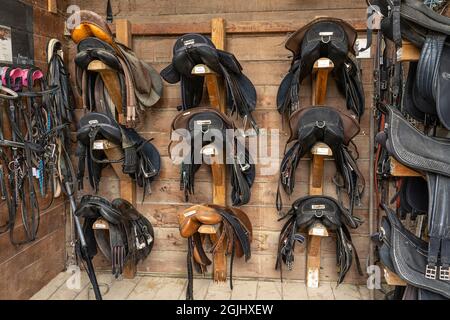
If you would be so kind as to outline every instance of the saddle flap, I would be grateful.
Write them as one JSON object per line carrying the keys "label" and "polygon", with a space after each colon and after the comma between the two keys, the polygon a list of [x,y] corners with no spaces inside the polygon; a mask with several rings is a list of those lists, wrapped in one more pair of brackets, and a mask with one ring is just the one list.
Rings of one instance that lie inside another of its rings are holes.
{"label": "saddle flap", "polygon": [[388,107],[387,131],[388,139],[386,143],[386,147],[390,153],[400,162],[405,165],[418,170],[433,172],[439,174],[450,176],[450,142],[426,136],[410,124],[402,115],[399,111],[392,107]]}

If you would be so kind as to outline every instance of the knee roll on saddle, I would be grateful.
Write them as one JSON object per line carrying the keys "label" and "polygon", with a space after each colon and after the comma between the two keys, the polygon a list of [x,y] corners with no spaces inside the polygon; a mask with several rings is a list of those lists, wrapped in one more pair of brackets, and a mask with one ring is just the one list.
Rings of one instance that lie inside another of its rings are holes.
{"label": "knee roll on saddle", "polygon": [[242,72],[242,67],[233,54],[216,48],[210,39],[199,34],[186,34],[179,38],[174,44],[172,63],[161,71],[161,75],[167,82],[172,83],[181,82],[182,102],[181,110],[186,110],[191,108],[198,107],[202,99],[204,79],[204,77],[192,74],[192,71],[196,65],[203,64],[209,67],[213,71],[222,76],[225,82],[227,99],[226,104],[231,114],[237,113],[240,116],[248,120],[256,131],[258,131],[258,127],[252,115],[256,105],[256,91],[253,84]]}
{"label": "knee roll on saddle", "polygon": [[[245,261],[249,260],[251,256],[250,242],[252,241],[252,225],[247,215],[241,209],[209,204],[207,205],[197,205],[187,209],[178,215],[180,232],[181,236],[188,239],[188,252],[187,256],[188,276],[188,285],[186,295],[187,299],[193,299],[193,265],[197,272],[204,274],[207,270],[207,266],[213,264],[214,281],[225,281],[227,272],[226,260],[226,256],[231,256],[230,263],[230,287],[233,288],[232,281],[233,261],[235,256],[240,257],[245,257]],[[208,225],[215,225],[217,233],[213,235],[209,235],[199,232],[201,227]],[[208,257],[205,248],[207,241],[207,237],[211,244],[209,252],[212,252],[214,264]]]}
{"label": "knee roll on saddle", "polygon": [[118,198],[110,202],[102,197],[88,195],[83,196],[74,214],[79,217],[84,218],[83,231],[91,258],[97,254],[97,246],[104,255],[112,264],[112,272],[117,279],[123,272],[125,263],[132,257],[135,257],[135,263],[146,258],[150,253],[152,249],[154,240],[154,232],[151,223],[133,207],[130,203],[123,199]]}
{"label": "knee roll on saddle", "polygon": [[358,119],[363,115],[365,102],[363,88],[361,78],[361,71],[355,57],[354,47],[357,35],[356,30],[350,25],[343,20],[332,18],[320,18],[313,21],[297,31],[286,41],[286,48],[291,51],[294,55],[289,73],[285,77],[280,85],[277,96],[277,101],[278,111],[287,117],[300,108],[299,98],[301,83],[306,77],[312,73],[314,63],[320,58],[326,57],[333,61],[334,65],[332,74],[336,81],[339,90],[346,99],[348,109],[355,113]]}

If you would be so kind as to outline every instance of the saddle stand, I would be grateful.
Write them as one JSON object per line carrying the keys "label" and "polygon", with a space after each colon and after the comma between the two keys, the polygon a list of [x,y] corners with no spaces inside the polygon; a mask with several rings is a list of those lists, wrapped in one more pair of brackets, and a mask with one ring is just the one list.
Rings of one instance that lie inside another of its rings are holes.
{"label": "saddle stand", "polygon": [[[307,255],[307,266],[306,283],[309,288],[318,288],[319,284],[319,278],[321,247],[321,239],[328,236],[328,231],[322,224],[317,223],[309,229],[308,233],[309,237]],[[318,143],[312,148],[311,152],[312,156],[309,192],[310,195],[323,195],[323,183],[324,161],[325,157],[332,156],[332,151],[326,144]],[[333,67],[333,62],[326,58],[320,58],[314,65],[312,77],[312,105],[324,105],[327,88],[328,76]]]}
{"label": "saddle stand", "polygon": [[[123,117],[122,106],[122,94],[121,94],[119,81],[115,71],[104,63],[98,60],[94,60],[88,65],[88,70],[94,72],[99,72],[107,88],[113,102],[117,109],[119,123],[124,124],[125,120]],[[112,163],[113,169],[120,181],[120,197],[135,205],[136,197],[136,191],[135,184],[129,176],[123,173],[122,166],[120,163]],[[116,21],[116,37],[117,41],[129,47],[132,45],[131,30],[131,23],[127,20],[121,19]],[[120,146],[115,145],[106,140],[99,140],[94,142],[94,149],[103,150],[109,159],[119,159],[123,157],[123,153]],[[126,264],[123,273],[124,278],[129,279],[133,279],[136,274],[136,268],[135,257],[131,257]]]}

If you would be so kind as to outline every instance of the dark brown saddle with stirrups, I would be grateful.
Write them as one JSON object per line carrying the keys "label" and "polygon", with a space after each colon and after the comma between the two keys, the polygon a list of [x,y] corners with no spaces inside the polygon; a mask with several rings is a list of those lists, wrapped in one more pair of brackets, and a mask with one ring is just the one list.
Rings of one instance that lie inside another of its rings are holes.
{"label": "dark brown saddle with stirrups", "polygon": [[350,25],[343,20],[332,18],[320,18],[313,21],[297,31],[286,41],[286,48],[294,54],[293,60],[289,72],[285,77],[280,85],[277,96],[277,101],[278,111],[287,117],[300,108],[299,95],[302,81],[312,73],[314,63],[320,58],[326,57],[333,61],[334,65],[332,74],[335,79],[339,90],[346,99],[348,109],[355,113],[358,119],[363,115],[365,103],[364,94],[361,78],[361,71],[355,57],[354,45],[356,40],[357,34],[356,30]]}
{"label": "dark brown saddle with stirrups", "polygon": [[[193,272],[192,265],[200,273],[204,274],[207,270],[207,266],[213,264],[214,281],[226,281],[227,274],[226,255],[230,255],[230,287],[233,288],[232,280],[233,262],[235,256],[240,257],[244,256],[246,261],[250,259],[251,255],[250,244],[252,240],[252,225],[247,215],[240,209],[209,204],[211,205],[197,205],[187,209],[178,215],[181,236],[188,239],[188,252],[187,256],[188,272],[188,284],[186,296],[189,300],[193,299]],[[209,236],[198,231],[203,226],[210,226],[213,225],[217,226],[217,233]],[[214,263],[210,260],[206,254],[208,251],[212,253]],[[210,250],[204,249],[208,239],[210,243]]]}
{"label": "dark brown saddle with stirrups", "polygon": [[[190,148],[190,153],[182,155],[183,159],[181,166],[180,188],[185,191],[185,200],[188,201],[189,195],[194,193],[194,186],[195,174],[199,169],[205,156],[202,152],[209,146],[213,147],[223,154],[225,160],[225,164],[228,165],[231,176],[231,180],[232,190],[231,194],[233,206],[238,206],[246,204],[250,201],[251,193],[251,189],[256,175],[256,171],[254,163],[248,150],[238,137],[233,137],[232,141],[228,140],[227,130],[233,130],[235,127],[231,120],[226,116],[213,108],[201,107],[197,107],[185,111],[179,114],[173,121],[171,127],[172,133],[177,131],[185,140]],[[169,144],[169,152],[172,158],[171,147]]]}
{"label": "dark brown saddle with stirrups", "polygon": [[[360,129],[357,121],[352,117],[340,112],[332,107],[322,106],[315,106],[298,110],[290,117],[290,123],[291,135],[286,145],[285,153],[280,168],[280,183],[285,192],[289,195],[291,195],[295,186],[295,173],[301,158],[307,154],[316,143],[322,142],[328,145],[332,151],[337,171],[334,181],[336,183],[339,195],[340,190],[345,190],[349,199],[349,210],[352,214],[354,205],[359,203],[361,197],[364,190],[364,178],[357,165],[355,156],[353,156],[349,148],[352,139],[358,134]],[[280,213],[282,209],[282,203],[280,190],[278,188],[277,197],[277,208]]]}

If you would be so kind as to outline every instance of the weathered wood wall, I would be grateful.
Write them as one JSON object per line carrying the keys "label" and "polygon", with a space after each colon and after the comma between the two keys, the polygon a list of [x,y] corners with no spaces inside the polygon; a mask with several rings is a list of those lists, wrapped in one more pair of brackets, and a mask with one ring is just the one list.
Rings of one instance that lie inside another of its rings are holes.
{"label": "weathered wood wall", "polygon": [[[29,244],[16,247],[11,244],[8,233],[0,235],[0,299],[27,299],[39,290],[65,268],[66,253],[65,246],[65,223],[66,219],[65,210],[65,204],[62,198],[58,198],[49,209],[41,212],[41,217],[37,240]],[[20,2],[33,5],[34,39],[35,62],[45,73],[47,69],[45,54],[46,44],[50,38],[57,38],[63,41],[64,19],[64,12],[67,5],[66,0],[58,0],[58,14],[47,12],[47,0],[24,0]],[[23,239],[23,226],[19,212],[17,214],[15,231],[18,240]],[[7,215],[6,208],[2,204],[1,209],[2,225]],[[40,200],[40,208],[48,207],[49,199]]]}
{"label": "weathered wood wall", "polygon": [[[276,21],[296,21],[306,23],[318,16],[329,16],[347,19],[364,19],[367,5],[361,0],[346,0],[333,2],[322,0],[282,0],[278,1],[264,0],[187,0],[183,1],[165,0],[123,0],[112,1],[115,18],[127,18],[133,23],[196,23],[207,22],[214,17],[224,17],[228,22],[251,21],[267,22]],[[169,125],[177,113],[176,108],[180,103],[179,86],[165,83],[163,98],[152,110],[148,111],[145,124],[139,130],[146,138],[153,138],[163,158],[163,169],[160,176],[152,186],[153,194],[138,204],[138,208],[156,227],[155,245],[150,257],[138,265],[138,271],[182,275],[186,274],[186,241],[180,237],[176,217],[178,212],[191,205],[183,202],[183,194],[179,189],[179,168],[168,158],[167,147],[169,140]],[[289,53],[283,46],[288,34],[282,33],[250,34],[236,34],[227,36],[226,49],[234,53],[243,66],[245,73],[256,86],[258,97],[257,109],[255,116],[261,127],[269,129],[280,129],[280,158],[288,132],[276,110],[276,95],[278,87],[290,64]],[[252,190],[251,202],[243,207],[253,223],[254,235],[251,260],[247,263],[236,261],[234,273],[235,277],[278,278],[280,273],[274,270],[277,242],[281,223],[277,221],[275,202],[278,173],[267,176],[261,175],[262,166],[257,166],[258,175]],[[134,36],[133,48],[139,56],[160,70],[171,61],[172,49],[176,36]],[[321,279],[334,280],[336,276],[335,240],[331,237],[323,240]],[[360,155],[359,165],[368,182],[369,163],[368,116],[371,112],[367,110],[361,124],[361,134],[355,139]],[[190,198],[192,203],[211,202],[211,177],[208,168],[203,168],[196,176],[196,195]],[[298,197],[305,195],[308,190],[309,164],[305,158],[297,171],[295,194],[289,199],[283,200],[286,207]],[[353,239],[364,267],[368,254],[368,223],[353,232]],[[284,273],[285,278],[304,279],[306,262],[305,256],[306,246],[299,245],[296,249],[295,265],[293,271]],[[111,199],[118,196],[118,182],[109,168],[102,177],[101,194]],[[366,107],[370,109],[372,90],[372,59],[361,60],[363,71],[363,79],[366,92]],[[325,172],[325,190],[327,195],[335,196],[335,186],[330,182],[335,170],[333,161],[326,161]],[[345,110],[345,101],[340,97],[335,85],[330,83],[326,103]],[[81,9],[93,10],[104,16],[106,11],[106,1],[96,1],[78,0]],[[357,214],[367,220],[368,212],[368,194],[366,191],[361,207],[356,210]],[[353,266],[345,281],[356,283],[364,283],[364,277],[360,277]],[[303,105],[308,105],[310,101],[310,88],[306,82],[301,92]],[[71,44],[70,57],[75,53],[75,46]],[[98,261],[99,265],[108,266],[105,262]]]}

